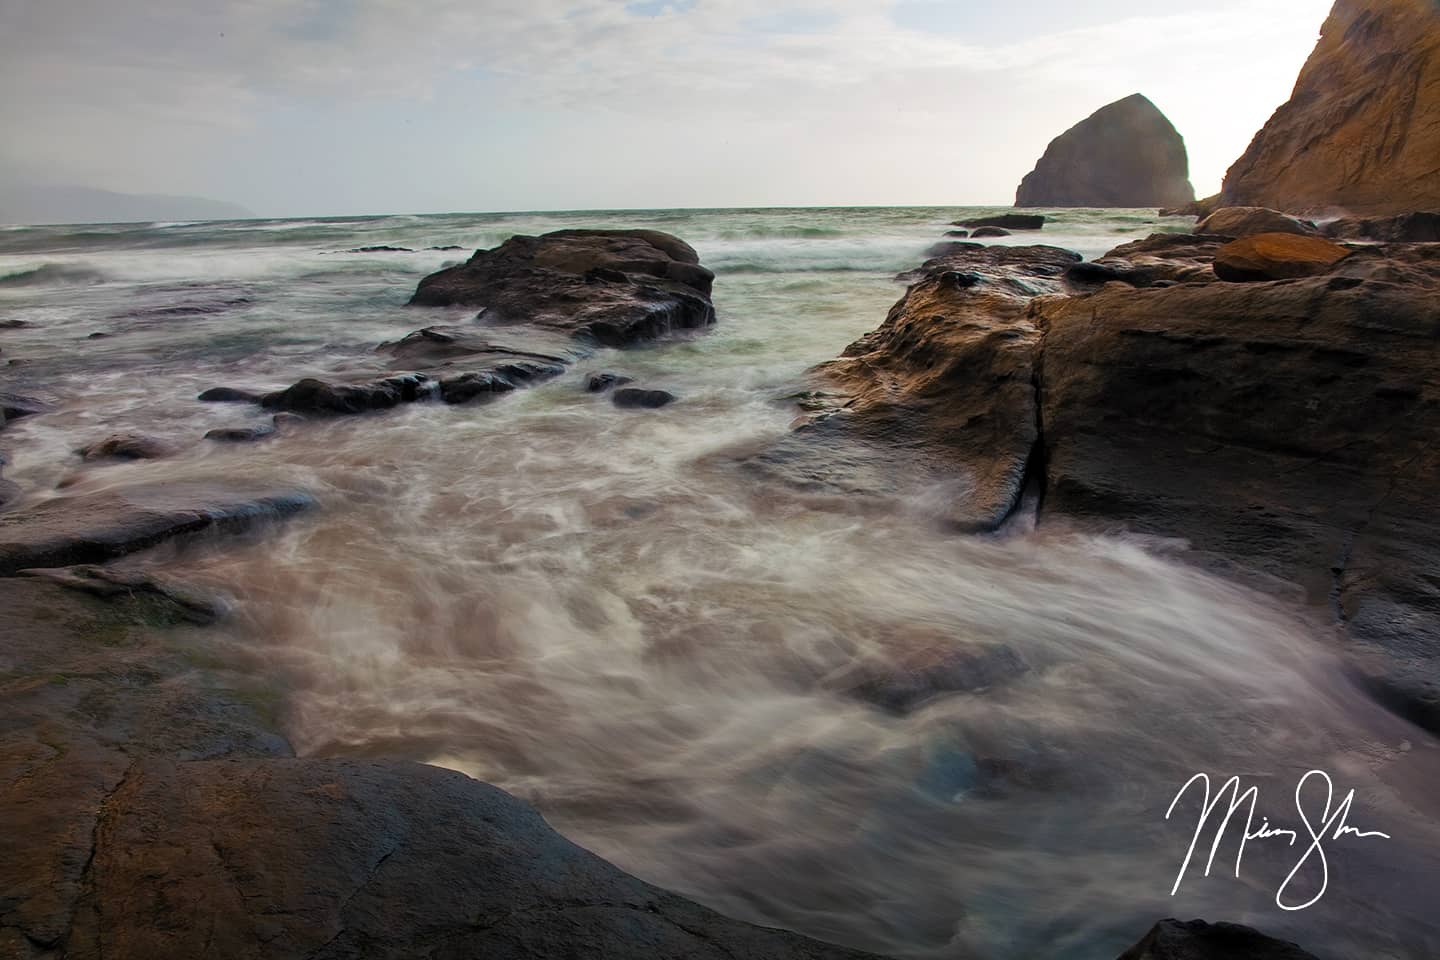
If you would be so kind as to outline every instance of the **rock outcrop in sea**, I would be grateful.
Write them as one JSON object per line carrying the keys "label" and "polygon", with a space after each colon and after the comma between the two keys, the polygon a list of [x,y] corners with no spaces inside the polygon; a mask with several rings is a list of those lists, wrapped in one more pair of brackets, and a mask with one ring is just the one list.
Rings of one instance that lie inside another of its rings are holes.
{"label": "rock outcrop in sea", "polygon": [[1166,117],[1151,101],[1139,93],[1105,106],[1052,141],[1034,169],[1018,186],[1016,207],[1181,207],[1196,200],[1189,178],[1188,157],[1183,139]]}
{"label": "rock outcrop in sea", "polygon": [[1226,204],[1268,206],[1294,213],[1382,216],[1440,207],[1440,10],[1432,0],[1337,0],[1322,28],[1322,37],[1300,74],[1291,99],[1277,110],[1225,177],[1222,194]]}
{"label": "rock outcrop in sea", "polygon": [[1092,264],[1054,246],[996,248],[960,243],[907,276],[912,285],[881,326],[814,371],[805,419],[791,434],[749,461],[752,469],[810,489],[903,499],[920,485],[949,492],[940,514],[960,530],[1000,528],[1030,494],[1040,519],[1188,540],[1194,560],[1248,578],[1260,575],[1284,580],[1350,639],[1347,649],[1353,669],[1379,702],[1430,730],[1440,730],[1440,593],[1430,572],[1440,551],[1440,394],[1440,358],[1433,347],[1440,328],[1440,245],[1386,244],[1347,248],[1310,235],[1264,234],[1240,240],[1217,236],[1161,234],[1121,247]]}

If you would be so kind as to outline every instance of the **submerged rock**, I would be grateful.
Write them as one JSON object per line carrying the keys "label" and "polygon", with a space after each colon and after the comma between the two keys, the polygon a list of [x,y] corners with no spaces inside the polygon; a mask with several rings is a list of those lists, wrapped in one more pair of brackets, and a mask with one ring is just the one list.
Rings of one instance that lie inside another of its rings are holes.
{"label": "submerged rock", "polygon": [[1017,191],[1016,207],[1176,207],[1196,199],[1188,177],[1188,159],[1184,141],[1167,118],[1144,96],[1137,94],[1104,107],[1051,142],[1035,169],[1023,179]]}
{"label": "submerged rock", "polygon": [[591,375],[587,382],[587,391],[593,393],[600,393],[633,382],[633,378],[626,376],[609,372],[602,372]]}
{"label": "submerged rock", "polygon": [[483,317],[487,324],[526,324],[618,347],[676,331],[703,327],[715,321],[709,297],[714,274],[700,265],[695,251],[678,238],[653,230],[563,230],[538,237],[516,236],[493,250],[477,251],[466,263],[437,272],[422,280],[411,303],[426,306],[466,305],[484,308]]}
{"label": "submerged rock", "polygon": [[1277,211],[1261,207],[1224,207],[1209,215],[1197,225],[1195,233],[1241,238],[1264,233],[1283,233],[1315,235],[1319,232],[1313,224],[1290,217]]}
{"label": "submerged rock", "polygon": [[1225,245],[1216,252],[1213,267],[1216,276],[1223,280],[1237,282],[1276,280],[1315,276],[1329,272],[1339,263],[1350,255],[1352,251],[1322,238],[1284,233],[1263,233],[1244,238]]}
{"label": "submerged rock", "polygon": [[270,425],[258,425],[246,427],[220,428],[211,429],[204,434],[204,439],[229,443],[238,443],[251,442],[272,437],[276,432],[275,427]]}
{"label": "submerged rock", "polygon": [[178,618],[195,624],[208,624],[217,621],[226,612],[227,604],[216,598],[160,581],[148,574],[115,570],[108,567],[91,565],[78,565],[63,567],[19,570],[21,576],[38,578],[68,589],[105,599],[125,598],[154,600],[170,607]]}
{"label": "submerged rock", "polygon": [[1296,944],[1271,938],[1250,927],[1231,923],[1208,923],[1200,919],[1187,922],[1170,919],[1160,922],[1138,943],[1123,953],[1118,960],[1319,960]]}
{"label": "submerged rock", "polygon": [[53,498],[0,516],[0,577],[31,567],[53,567],[102,562],[181,536],[211,530],[234,532],[312,507],[316,501],[305,491],[220,480],[153,483],[95,493]]}
{"label": "submerged rock", "polygon": [[977,239],[1009,236],[1011,231],[998,227],[991,226],[977,228],[972,232],[971,237]]}
{"label": "submerged rock", "polygon": [[1385,215],[1440,208],[1440,176],[1436,176],[1436,159],[1440,154],[1440,16],[1431,0],[1337,0],[1321,29],[1321,39],[1301,71],[1289,102],[1282,104],[1227,173],[1222,190],[1226,203],[1266,206],[1298,213]]}
{"label": "submerged rock", "polygon": [[172,444],[156,438],[142,435],[121,433],[113,435],[81,448],[78,452],[82,458],[87,461],[106,459],[126,459],[130,460],[159,459],[174,455],[178,449]]}
{"label": "submerged rock", "polygon": [[0,393],[0,426],[8,421],[48,412],[53,409],[53,405],[44,401],[31,397],[7,393]]}
{"label": "submerged rock", "polygon": [[313,414],[352,414],[389,408],[435,395],[439,387],[424,374],[406,374],[353,383],[324,381],[316,378],[306,378],[283,390],[270,393],[260,398],[260,404],[267,409]]}

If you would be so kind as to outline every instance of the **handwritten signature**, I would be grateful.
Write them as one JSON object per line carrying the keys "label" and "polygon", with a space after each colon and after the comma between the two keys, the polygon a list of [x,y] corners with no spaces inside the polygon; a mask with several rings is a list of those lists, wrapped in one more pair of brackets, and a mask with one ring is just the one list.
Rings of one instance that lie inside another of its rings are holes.
{"label": "handwritten signature", "polygon": [[[1334,784],[1325,771],[1311,770],[1300,779],[1295,788],[1295,806],[1308,840],[1308,846],[1278,889],[1275,899],[1277,906],[1288,911],[1304,910],[1320,900],[1328,888],[1329,868],[1324,843],[1346,837],[1392,839],[1387,833],[1360,830],[1347,824],[1355,794],[1352,788],[1336,806]],[[1244,830],[1235,859],[1235,878],[1239,878],[1246,843],[1252,840],[1286,839],[1291,848],[1301,842],[1301,831],[1272,825],[1268,818],[1262,818],[1258,828],[1254,822],[1259,793],[1257,785],[1241,790],[1240,777],[1232,776],[1212,795],[1210,776],[1199,772],[1181,787],[1167,810],[1165,820],[1170,820],[1181,800],[1197,784],[1203,787],[1202,810],[1184,860],[1171,891],[1172,897],[1176,894],[1191,864],[1196,848],[1222,802],[1229,798],[1224,814],[1215,830],[1204,872],[1208,877],[1234,814],[1248,803]],[[1306,865],[1318,858],[1319,891],[1310,899],[1298,904],[1287,902],[1286,893]],[[1306,787],[1313,779],[1324,783],[1324,802],[1317,819],[1312,820],[1304,799]]]}

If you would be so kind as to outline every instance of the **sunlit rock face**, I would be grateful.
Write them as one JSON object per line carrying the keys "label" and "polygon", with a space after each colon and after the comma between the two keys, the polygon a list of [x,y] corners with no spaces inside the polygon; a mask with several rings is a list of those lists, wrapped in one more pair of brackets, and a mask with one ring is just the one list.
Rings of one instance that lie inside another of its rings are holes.
{"label": "sunlit rock face", "polygon": [[1279,108],[1228,172],[1223,189],[1225,203],[1272,207],[1294,213],[1383,215],[1440,208],[1440,178],[1435,167],[1440,145],[1440,8],[1433,0],[1338,0],[1322,28],[1322,38],[1301,72],[1290,101]]}
{"label": "sunlit rock face", "polygon": [[1188,156],[1183,138],[1160,110],[1143,95],[1136,94],[1106,106],[1053,140],[1033,171],[1023,179],[1017,191],[1016,207],[1180,207],[1195,200],[1195,192],[1188,178]]}

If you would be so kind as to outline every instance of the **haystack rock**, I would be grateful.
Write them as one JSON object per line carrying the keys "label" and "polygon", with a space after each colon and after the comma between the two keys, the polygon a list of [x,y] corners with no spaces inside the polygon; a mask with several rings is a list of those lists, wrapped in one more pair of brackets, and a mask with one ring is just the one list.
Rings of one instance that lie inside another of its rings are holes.
{"label": "haystack rock", "polygon": [[1440,178],[1435,157],[1440,156],[1440,8],[1431,0],[1337,0],[1322,29],[1321,40],[1302,70],[1290,101],[1279,108],[1228,172],[1222,192],[1226,204],[1268,206],[1294,213],[1346,212],[1374,216],[1440,208]]}
{"label": "haystack rock", "polygon": [[1051,142],[1035,169],[1022,180],[1017,192],[1016,207],[1181,207],[1196,200],[1194,190],[1188,178],[1188,158],[1183,138],[1160,110],[1143,95],[1136,94],[1104,107]]}

